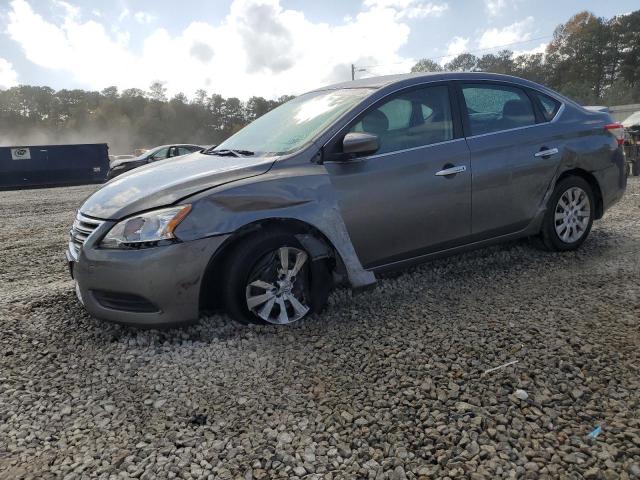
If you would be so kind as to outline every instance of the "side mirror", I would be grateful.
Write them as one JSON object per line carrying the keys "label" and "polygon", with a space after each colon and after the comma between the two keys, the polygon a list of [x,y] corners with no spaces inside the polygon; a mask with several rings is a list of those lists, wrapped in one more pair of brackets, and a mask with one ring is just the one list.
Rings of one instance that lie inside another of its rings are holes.
{"label": "side mirror", "polygon": [[379,149],[379,139],[377,135],[364,132],[350,132],[343,138],[343,153],[348,154],[360,154],[373,153]]}

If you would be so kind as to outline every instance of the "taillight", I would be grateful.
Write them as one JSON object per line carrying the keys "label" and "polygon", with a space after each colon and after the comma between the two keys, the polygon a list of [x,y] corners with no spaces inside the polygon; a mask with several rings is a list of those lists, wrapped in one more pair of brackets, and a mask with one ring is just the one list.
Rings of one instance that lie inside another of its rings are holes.
{"label": "taillight", "polygon": [[624,144],[624,140],[625,132],[624,128],[621,124],[617,123],[612,123],[604,126],[604,129],[615,137],[619,146],[621,146]]}

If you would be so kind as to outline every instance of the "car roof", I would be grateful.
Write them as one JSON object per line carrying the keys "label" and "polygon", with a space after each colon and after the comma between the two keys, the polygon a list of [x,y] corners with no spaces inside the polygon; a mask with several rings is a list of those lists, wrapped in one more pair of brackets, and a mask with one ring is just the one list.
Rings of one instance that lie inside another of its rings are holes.
{"label": "car roof", "polygon": [[512,82],[525,84],[538,85],[534,83],[515,76],[484,72],[416,72],[418,73],[399,74],[364,78],[352,81],[342,82],[330,85],[314,90],[315,91],[329,90],[351,88],[368,88],[379,89],[397,83],[421,83],[425,81],[470,80],[488,80]]}
{"label": "car roof", "polygon": [[640,110],[634,112],[622,122],[622,125],[626,127],[631,127],[640,124]]}
{"label": "car roof", "polygon": [[200,146],[196,144],[178,143],[171,143],[173,144],[168,144],[154,147],[148,151],[164,148],[172,147],[177,146],[177,147],[184,146],[199,147],[200,149]]}
{"label": "car roof", "polygon": [[543,85],[516,76],[486,72],[418,72],[414,73],[381,76],[364,78],[352,81],[342,82],[316,89],[312,92],[317,92],[330,90],[364,88],[375,90],[387,88],[392,89],[395,85],[399,88],[409,87],[427,82],[459,80],[464,81],[493,81],[510,83],[529,88],[536,89],[557,99],[567,104],[579,107],[577,103],[563,95]]}

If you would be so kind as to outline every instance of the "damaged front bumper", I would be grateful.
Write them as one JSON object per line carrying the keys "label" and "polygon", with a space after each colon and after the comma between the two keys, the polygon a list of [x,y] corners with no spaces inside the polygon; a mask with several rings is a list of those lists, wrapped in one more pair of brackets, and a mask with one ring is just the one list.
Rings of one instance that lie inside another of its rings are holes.
{"label": "damaged front bumper", "polygon": [[141,326],[154,326],[178,324],[198,320],[201,281],[211,258],[229,235],[218,236],[158,247],[133,250],[105,249],[95,248],[88,242],[75,257],[71,247],[66,253],[70,272],[76,283],[76,293],[79,300],[93,317],[118,323]]}

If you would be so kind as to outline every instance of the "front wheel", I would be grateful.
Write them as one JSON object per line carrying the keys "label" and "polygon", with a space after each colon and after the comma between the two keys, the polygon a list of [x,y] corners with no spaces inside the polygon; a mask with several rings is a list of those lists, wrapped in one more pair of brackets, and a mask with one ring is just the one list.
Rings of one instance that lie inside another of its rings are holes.
{"label": "front wheel", "polygon": [[540,239],[544,247],[553,251],[567,251],[577,249],[586,239],[591,230],[595,209],[594,195],[591,187],[587,181],[580,177],[572,176],[562,180],[557,184],[548,204],[540,235]]}
{"label": "front wheel", "polygon": [[254,235],[242,241],[233,251],[226,263],[223,295],[227,313],[235,319],[243,323],[283,324],[291,324],[322,308],[326,302],[331,285],[331,277],[324,259],[313,263],[308,253],[293,234],[266,231]]}

